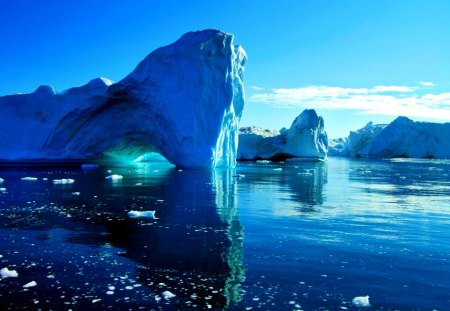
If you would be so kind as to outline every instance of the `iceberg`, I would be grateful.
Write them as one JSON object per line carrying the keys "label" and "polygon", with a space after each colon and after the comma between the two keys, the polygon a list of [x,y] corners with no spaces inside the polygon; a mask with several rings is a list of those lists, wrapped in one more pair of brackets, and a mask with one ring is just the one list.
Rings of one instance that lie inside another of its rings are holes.
{"label": "iceberg", "polygon": [[362,128],[356,131],[351,131],[347,138],[332,139],[329,146],[328,155],[333,156],[358,157],[366,156],[369,152],[369,147],[374,138],[388,125],[384,124],[380,124],[374,125],[371,121]]}
{"label": "iceberg", "polygon": [[349,136],[344,141],[343,145],[336,144],[336,139],[331,145],[329,156],[335,155],[355,157],[384,158],[425,158],[450,159],[450,123],[416,122],[406,117],[398,117],[394,121],[387,125],[374,125],[370,123],[363,128],[355,132],[351,132]]}
{"label": "iceberg", "polygon": [[163,155],[170,162],[180,167],[192,168],[209,167],[235,167],[238,142],[238,125],[244,105],[243,73],[247,55],[242,47],[233,44],[233,35],[217,30],[204,30],[185,34],[177,42],[153,51],[128,76],[116,83],[104,78],[96,78],[85,85],[58,93],[50,86],[41,86],[33,93],[12,95],[0,97],[0,110],[2,117],[0,124],[0,160],[20,161],[87,160],[97,159],[109,155],[123,155],[135,158],[145,153],[155,151]]}
{"label": "iceberg", "polygon": [[299,158],[309,160],[322,160],[326,159],[328,146],[328,138],[324,128],[324,121],[322,117],[317,115],[315,110],[311,109],[309,110],[304,110],[293,122],[290,128],[279,131],[264,130],[260,128],[254,127],[241,128],[239,131],[239,137],[238,160],[283,160],[293,158]]}

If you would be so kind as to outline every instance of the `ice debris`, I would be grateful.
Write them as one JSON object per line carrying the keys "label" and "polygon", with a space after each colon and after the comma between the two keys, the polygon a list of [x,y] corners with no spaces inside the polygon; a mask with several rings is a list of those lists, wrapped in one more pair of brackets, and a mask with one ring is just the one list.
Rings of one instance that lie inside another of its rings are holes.
{"label": "ice debris", "polygon": [[5,267],[0,270],[0,276],[3,278],[14,277],[18,277],[18,274],[16,270],[9,270],[9,269]]}
{"label": "ice debris", "polygon": [[129,217],[132,218],[144,218],[157,219],[155,215],[155,211],[129,211],[128,214]]}
{"label": "ice debris", "polygon": [[161,294],[163,298],[167,300],[172,298],[176,297],[176,295],[169,291],[165,291]]}
{"label": "ice debris", "polygon": [[369,307],[371,306],[369,300],[369,296],[356,296],[358,297],[354,297],[352,301],[353,305],[355,305],[357,307]]}
{"label": "ice debris", "polygon": [[24,285],[23,284],[23,288],[28,288],[36,286],[38,284],[34,281],[32,281],[28,283]]}
{"label": "ice debris", "polygon": [[36,181],[39,179],[36,177],[22,177],[21,180],[28,181]]}
{"label": "ice debris", "polygon": [[73,179],[67,178],[69,179],[57,179],[53,180],[53,183],[56,184],[72,184],[76,181]]}
{"label": "ice debris", "polygon": [[118,174],[114,174],[110,175],[106,177],[105,178],[105,179],[115,181],[124,179],[123,178],[123,176]]}

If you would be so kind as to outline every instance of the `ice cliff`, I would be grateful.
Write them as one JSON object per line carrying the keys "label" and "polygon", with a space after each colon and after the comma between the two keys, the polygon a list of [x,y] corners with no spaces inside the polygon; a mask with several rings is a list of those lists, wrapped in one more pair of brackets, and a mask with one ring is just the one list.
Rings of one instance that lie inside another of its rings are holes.
{"label": "ice cliff", "polygon": [[281,160],[292,158],[299,158],[317,160],[322,160],[326,158],[328,145],[328,140],[327,135],[324,129],[324,122],[322,117],[318,116],[315,110],[304,110],[293,122],[289,129],[282,129],[280,132],[276,131],[265,130],[255,127],[240,128],[239,133],[239,137],[238,160],[256,160],[260,159]]}
{"label": "ice cliff", "polygon": [[173,44],[157,49],[149,55],[126,77],[117,83],[101,78],[95,79],[83,86],[56,93],[51,86],[41,86],[34,93],[12,95],[0,97],[0,111],[3,119],[0,125],[0,160],[27,161],[96,159],[109,153],[122,154],[136,157],[150,151],[157,151],[175,165],[192,168],[203,167],[231,167],[235,165],[238,143],[238,125],[244,105],[243,71],[247,57],[242,47],[234,45],[232,35],[216,30],[205,30],[186,34]]}
{"label": "ice cliff", "polygon": [[357,156],[380,158],[408,157],[413,158],[450,158],[450,123],[415,122],[409,118],[403,117],[399,117],[388,125],[374,125],[370,123],[360,130],[349,135],[345,148],[346,152],[339,154],[334,147],[330,155]]}

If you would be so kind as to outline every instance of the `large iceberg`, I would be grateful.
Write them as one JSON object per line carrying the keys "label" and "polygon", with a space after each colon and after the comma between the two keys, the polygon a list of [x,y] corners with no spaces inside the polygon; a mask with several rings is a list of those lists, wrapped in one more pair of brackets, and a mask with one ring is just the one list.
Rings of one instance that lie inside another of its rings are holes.
{"label": "large iceberg", "polygon": [[[407,117],[399,117],[388,125],[377,125],[369,124],[364,128],[356,132],[360,134],[359,139],[355,141],[355,133],[351,133],[347,139],[347,143],[345,147],[346,152],[339,154],[345,156],[357,156],[377,158],[393,158],[398,157],[421,158],[450,158],[450,123],[415,122]],[[334,150],[330,155],[337,154]]]}
{"label": "large iceberg", "polygon": [[2,118],[0,125],[0,160],[25,161],[95,159],[108,154],[119,154],[136,157],[150,151],[157,151],[174,164],[181,167],[231,167],[235,165],[238,143],[238,125],[244,105],[243,71],[247,56],[242,47],[233,45],[233,35],[216,30],[205,30],[186,34],[173,44],[157,49],[145,58],[132,73],[117,83],[101,78],[95,79],[83,86],[70,89],[58,94],[49,86],[41,86],[34,93],[12,95],[0,97],[0,111]]}
{"label": "large iceberg", "polygon": [[324,129],[324,122],[322,117],[317,115],[316,110],[304,110],[293,122],[290,128],[279,131],[264,130],[260,128],[254,127],[241,128],[239,131],[239,137],[238,160],[257,160],[261,159],[276,160],[282,160],[292,158],[300,158],[310,160],[325,160],[327,155],[328,141],[327,135]]}

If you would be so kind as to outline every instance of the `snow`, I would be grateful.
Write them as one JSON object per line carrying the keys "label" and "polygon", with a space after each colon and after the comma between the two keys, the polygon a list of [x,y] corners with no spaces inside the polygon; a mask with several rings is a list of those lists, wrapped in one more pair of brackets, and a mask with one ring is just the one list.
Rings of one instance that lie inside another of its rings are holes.
{"label": "snow", "polygon": [[354,297],[352,301],[353,305],[355,305],[357,307],[369,307],[371,306],[369,300],[369,296],[356,296],[358,297]]}
{"label": "snow", "polygon": [[129,217],[132,218],[144,218],[157,219],[155,215],[155,211],[129,211],[128,214]]}
{"label": "snow", "polygon": [[23,288],[28,288],[32,287],[37,286],[37,283],[34,281],[32,281],[28,283],[24,285],[23,284]]}
{"label": "snow", "polygon": [[0,276],[3,278],[14,277],[18,277],[18,272],[17,274],[16,270],[9,270],[9,269],[5,267],[0,270]]}
{"label": "snow", "polygon": [[315,110],[304,110],[293,122],[289,129],[283,129],[279,132],[252,127],[240,129],[239,138],[238,159],[241,160],[283,160],[289,158],[300,158],[318,160],[322,160],[326,159],[328,144],[328,140],[327,135],[324,129],[324,122],[322,117],[318,116]]}
{"label": "snow", "polygon": [[169,291],[165,291],[161,294],[163,298],[167,300],[172,298],[176,297],[176,295]]}
{"label": "snow", "polygon": [[87,84],[58,93],[50,86],[41,86],[33,93],[12,95],[0,97],[0,160],[15,161],[70,160],[97,159],[110,155],[121,155],[136,158],[145,153],[155,151],[161,153],[168,161],[180,167],[195,168],[235,166],[238,143],[238,124],[244,107],[244,94],[243,75],[247,56],[242,47],[233,44],[233,35],[217,30],[204,30],[185,34],[175,43],[158,49],[148,55],[127,77],[116,83],[104,78],[93,79]]}
{"label": "snow", "polygon": [[405,117],[398,117],[388,125],[374,125],[370,122],[363,128],[355,132],[351,132],[347,139],[342,139],[342,144],[332,144],[329,155],[335,155],[356,157],[389,158],[403,157],[414,158],[427,158],[450,159],[450,123],[417,122]]}
{"label": "snow", "polygon": [[118,174],[113,174],[111,175],[110,175],[104,178],[108,180],[115,181],[122,180],[123,178],[123,176]]}

